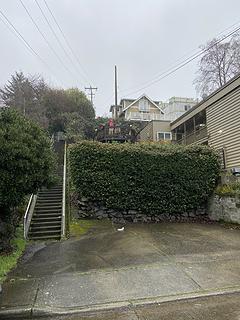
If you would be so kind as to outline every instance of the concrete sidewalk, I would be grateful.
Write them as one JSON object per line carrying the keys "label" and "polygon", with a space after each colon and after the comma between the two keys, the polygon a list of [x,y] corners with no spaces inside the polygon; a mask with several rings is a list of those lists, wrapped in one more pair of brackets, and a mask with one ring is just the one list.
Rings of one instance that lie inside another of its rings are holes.
{"label": "concrete sidewalk", "polygon": [[169,224],[127,225],[124,232],[118,232],[109,222],[99,222],[85,237],[47,244],[40,243],[30,246],[18,266],[9,276],[3,287],[3,292],[0,296],[0,319],[12,315],[36,315],[69,313],[126,307],[135,307],[149,303],[157,303],[185,298],[227,293],[240,291],[240,231],[225,228],[218,225],[186,224]]}

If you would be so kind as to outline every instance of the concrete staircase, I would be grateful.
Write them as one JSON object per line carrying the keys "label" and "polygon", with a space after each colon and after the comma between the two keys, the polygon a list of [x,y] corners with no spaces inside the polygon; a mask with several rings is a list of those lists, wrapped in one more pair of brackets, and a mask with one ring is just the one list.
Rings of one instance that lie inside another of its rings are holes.
{"label": "concrete staircase", "polygon": [[56,240],[60,240],[61,236],[62,211],[62,183],[50,189],[43,189],[39,191],[34,211],[29,230],[28,237],[31,240],[44,240],[49,239]]}
{"label": "concrete staircase", "polygon": [[36,203],[34,209],[28,233],[28,239],[33,240],[60,240],[61,238],[62,217],[63,199],[63,168],[64,146],[64,141],[54,143],[54,149],[58,156],[58,167],[57,174],[59,178],[59,183],[55,186],[49,189],[43,188],[38,192],[37,197]]}

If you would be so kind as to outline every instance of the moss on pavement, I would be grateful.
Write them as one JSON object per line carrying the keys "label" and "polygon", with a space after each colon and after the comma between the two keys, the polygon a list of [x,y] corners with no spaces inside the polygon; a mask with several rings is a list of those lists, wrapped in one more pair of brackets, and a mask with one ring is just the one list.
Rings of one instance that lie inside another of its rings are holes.
{"label": "moss on pavement", "polygon": [[94,220],[86,220],[81,219],[77,220],[73,220],[71,223],[70,221],[70,236],[78,237],[83,235],[87,233],[89,229],[95,225],[96,223],[96,221]]}

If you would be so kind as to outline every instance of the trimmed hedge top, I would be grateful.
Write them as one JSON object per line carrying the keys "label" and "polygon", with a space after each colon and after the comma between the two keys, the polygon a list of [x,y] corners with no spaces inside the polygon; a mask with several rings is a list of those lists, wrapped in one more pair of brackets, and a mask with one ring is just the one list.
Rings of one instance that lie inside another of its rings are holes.
{"label": "trimmed hedge top", "polygon": [[70,146],[70,164],[72,180],[75,188],[79,195],[101,203],[107,207],[117,210],[135,209],[147,214],[176,213],[184,212],[196,208],[206,200],[215,187],[216,182],[219,172],[219,160],[217,155],[211,148],[204,146],[196,146],[162,145],[158,143],[116,144],[105,144],[94,142],[84,142]]}

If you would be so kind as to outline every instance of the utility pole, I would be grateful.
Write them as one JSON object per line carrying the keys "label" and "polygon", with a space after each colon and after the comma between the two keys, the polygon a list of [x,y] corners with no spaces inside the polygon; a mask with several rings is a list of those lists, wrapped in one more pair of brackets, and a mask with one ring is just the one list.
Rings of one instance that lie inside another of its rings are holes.
{"label": "utility pole", "polygon": [[89,95],[90,96],[90,100],[93,107],[93,98],[95,94],[94,89],[96,92],[98,88],[96,87],[92,87],[90,84],[90,87],[85,87],[85,90],[89,90],[88,96]]}
{"label": "utility pole", "polygon": [[115,106],[117,106],[117,99],[118,101],[117,92],[117,67],[115,64]]}

